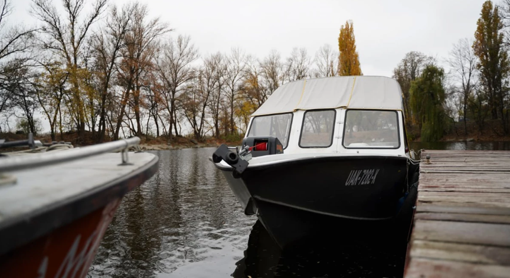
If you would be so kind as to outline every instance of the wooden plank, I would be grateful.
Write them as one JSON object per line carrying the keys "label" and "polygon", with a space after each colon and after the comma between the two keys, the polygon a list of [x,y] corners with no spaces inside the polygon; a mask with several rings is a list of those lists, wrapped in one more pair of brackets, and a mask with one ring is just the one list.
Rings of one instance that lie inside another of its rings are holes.
{"label": "wooden plank", "polygon": [[424,175],[420,175],[420,185],[440,184],[438,185],[458,184],[468,186],[490,184],[496,184],[510,186],[510,175],[508,174],[495,173],[491,175],[476,175],[470,174],[436,173],[431,173]]}
{"label": "wooden plank", "polygon": [[468,222],[483,223],[506,224],[510,224],[510,215],[491,215],[475,214],[453,213],[415,213],[415,220],[436,220],[447,221]]}
{"label": "wooden plank", "polygon": [[[480,152],[480,155],[467,155],[463,154],[457,155],[446,155],[446,156],[434,154],[429,154],[431,163],[432,161],[438,160],[445,161],[449,160],[454,161],[490,161],[490,159],[492,159],[496,158],[495,161],[503,160],[507,160],[510,159],[510,155],[492,154],[487,154],[483,152]],[[422,162],[426,162],[426,157],[422,156],[421,160]]]}
{"label": "wooden plank", "polygon": [[476,164],[485,165],[503,165],[507,162],[510,161],[510,157],[500,158],[493,157],[489,156],[472,158],[465,157],[447,158],[439,158],[435,160],[430,159],[430,164],[425,161],[424,164],[425,167],[434,166],[439,164],[454,165],[458,164],[463,165],[478,165]]}
{"label": "wooden plank", "polygon": [[480,179],[497,180],[502,177],[506,177],[509,175],[506,173],[495,173],[489,176],[485,176],[477,177],[473,175],[459,174],[445,174],[439,173],[437,174],[433,174],[421,175],[420,178],[426,180],[430,179],[434,180],[439,179],[454,180],[458,180],[460,181],[464,179],[469,180],[476,179]]}
{"label": "wooden plank", "polygon": [[462,150],[456,151],[443,150],[441,151],[432,152],[426,151],[421,153],[421,159],[425,159],[427,154],[431,156],[433,155],[439,157],[474,157],[478,156],[480,157],[485,156],[489,156],[506,157],[510,156],[510,151],[482,151],[476,150],[466,151]]}
{"label": "wooden plank", "polygon": [[[425,204],[429,205],[448,206],[462,206],[466,203],[461,200],[455,201],[427,200],[418,200],[417,202],[417,206]],[[477,201],[476,204],[473,200],[470,205],[476,205],[477,207],[486,208],[510,208],[510,204],[509,203],[504,201],[500,202],[481,201]]]}
{"label": "wooden plank", "polygon": [[430,188],[434,187],[439,188],[445,187],[445,188],[449,187],[470,188],[484,188],[491,189],[489,188],[499,189],[497,188],[504,189],[510,189],[510,184],[509,184],[505,182],[474,182],[470,184],[455,182],[434,182],[428,181],[430,182],[423,182],[423,180],[420,184],[421,189],[422,188]]}
{"label": "wooden plank", "polygon": [[498,207],[510,207],[510,194],[504,193],[483,193],[461,192],[434,192],[420,191],[418,195],[418,203],[446,202],[455,203],[471,203],[471,205],[475,205]]}
{"label": "wooden plank", "polygon": [[491,265],[473,264],[460,262],[442,261],[418,258],[413,258],[410,262],[404,277],[409,278],[439,278],[446,277],[444,278],[457,277],[467,278],[484,277],[510,277],[510,267],[506,266]]}
{"label": "wooden plank", "polygon": [[[487,184],[490,186],[493,185],[499,185],[503,187],[510,187],[510,183],[506,180],[510,179],[510,174],[502,175],[498,175],[498,177],[491,177],[491,175],[482,175],[484,176],[477,175],[463,174],[464,177],[458,179],[452,178],[436,177],[432,177],[425,179],[420,179],[420,184],[424,186],[431,185],[450,185],[475,186],[483,186]],[[437,175],[439,174],[430,173],[429,175]]]}
{"label": "wooden plank", "polygon": [[510,193],[510,188],[473,188],[453,187],[420,187],[419,191],[422,192],[460,192],[479,193]]}
{"label": "wooden plank", "polygon": [[[422,152],[422,159],[419,189],[412,240],[405,277],[510,277],[510,151],[461,151],[453,150],[445,151],[427,150]],[[430,163],[425,162],[425,155],[431,155]]]}
{"label": "wooden plank", "polygon": [[510,184],[506,182],[502,181],[498,182],[497,181],[491,182],[492,181],[480,182],[474,182],[468,183],[464,182],[464,183],[460,182],[448,181],[443,182],[437,181],[424,181],[426,182],[421,181],[420,186],[421,187],[453,187],[476,188],[497,188],[506,189],[510,188]]}
{"label": "wooden plank", "polygon": [[463,197],[461,198],[468,197],[476,197],[480,199],[487,198],[487,199],[494,198],[501,198],[506,200],[510,198],[510,194],[488,193],[460,193],[440,192],[422,192],[424,193],[420,193],[419,198],[426,197],[441,197],[445,200],[448,198]]}
{"label": "wooden plank", "polygon": [[430,167],[444,165],[458,165],[471,166],[475,165],[484,166],[497,165],[505,166],[505,162],[510,161],[510,157],[504,159],[500,159],[492,157],[484,157],[482,160],[481,158],[471,159],[459,157],[460,158],[445,160],[447,159],[430,160],[430,164],[425,162],[423,167]]}
{"label": "wooden plank", "polygon": [[485,156],[481,157],[466,157],[462,156],[456,157],[443,157],[445,158],[437,157],[431,157],[428,164],[426,160],[422,160],[421,163],[424,167],[428,167],[443,163],[446,164],[468,164],[479,163],[488,164],[492,163],[497,164],[502,164],[510,160],[510,157]]}
{"label": "wooden plank", "polygon": [[479,169],[463,170],[459,169],[453,170],[448,170],[432,169],[430,170],[424,169],[419,172],[421,173],[446,173],[467,174],[487,175],[491,175],[494,173],[510,173],[510,171],[504,170],[489,170]]}
{"label": "wooden plank", "polygon": [[413,240],[422,240],[439,241],[457,243],[461,243],[485,245],[496,246],[510,247],[510,225],[498,224],[473,223],[457,222],[436,221],[430,220],[416,220],[413,235]]}
{"label": "wooden plank", "polygon": [[[468,191],[473,190],[471,191],[477,192],[481,191],[483,194],[484,190],[497,190],[506,191],[510,189],[510,187],[506,185],[496,184],[485,183],[485,184],[465,186],[454,184],[450,184],[442,186],[440,185],[420,185],[419,190],[420,191],[448,191],[446,190],[455,191]],[[495,193],[493,192],[487,191],[487,193]]]}
{"label": "wooden plank", "polygon": [[413,258],[425,258],[439,260],[466,262],[481,264],[495,264],[507,266],[510,266],[510,248],[495,247],[479,245],[436,242],[417,240],[412,242],[410,254]]}
{"label": "wooden plank", "polygon": [[435,205],[421,204],[417,206],[416,213],[423,213],[429,212],[433,213],[435,212],[442,213],[450,213],[471,214],[494,215],[510,215],[510,208],[481,207],[474,207],[470,204],[466,204],[464,203],[460,204],[456,203],[443,203],[443,205]]}
{"label": "wooden plank", "polygon": [[485,162],[489,163],[493,162],[494,163],[506,161],[510,160],[510,156],[498,156],[485,155],[481,156],[452,156],[444,157],[434,156],[430,156],[429,163],[427,163],[427,160],[422,158],[420,161],[426,167],[433,165],[436,163],[442,163],[440,162],[448,163],[452,163],[475,162]]}
{"label": "wooden plank", "polygon": [[491,164],[479,163],[475,164],[459,162],[455,162],[443,163],[445,162],[437,163],[432,163],[428,165],[425,167],[421,167],[422,172],[423,171],[430,170],[444,167],[446,171],[447,170],[453,170],[458,168],[461,169],[488,169],[503,170],[509,168],[509,166],[510,160],[508,161],[502,161],[501,163],[495,164]]}
{"label": "wooden plank", "polygon": [[[458,160],[488,160],[489,158],[493,158],[496,160],[506,160],[510,158],[510,155],[506,154],[487,154],[483,152],[479,152],[481,153],[477,155],[466,155],[462,154],[454,155],[455,154],[448,155],[432,154],[428,154],[430,158],[429,161],[432,162],[439,160],[451,161]],[[423,153],[422,156],[420,160],[422,163],[426,163],[426,153],[424,157]]]}
{"label": "wooden plank", "polygon": [[476,164],[467,164],[451,163],[445,164],[447,163],[442,163],[434,164],[428,167],[424,167],[424,169],[428,170],[440,168],[445,168],[445,170],[453,169],[489,169],[500,170],[504,170],[509,168],[508,162],[504,163],[506,164],[500,163],[502,164],[485,165],[480,163]]}
{"label": "wooden plank", "polygon": [[425,154],[440,156],[478,156],[483,155],[506,156],[504,155],[510,156],[510,151],[506,150],[498,150],[496,151],[490,150],[439,150],[431,151],[433,150],[426,150],[421,152],[421,155],[423,159]]}
{"label": "wooden plank", "polygon": [[510,151],[506,150],[425,150],[421,152],[423,158],[423,154],[430,154],[446,156],[456,155],[459,156],[480,155],[498,155],[498,156],[502,155],[506,155],[510,156]]}

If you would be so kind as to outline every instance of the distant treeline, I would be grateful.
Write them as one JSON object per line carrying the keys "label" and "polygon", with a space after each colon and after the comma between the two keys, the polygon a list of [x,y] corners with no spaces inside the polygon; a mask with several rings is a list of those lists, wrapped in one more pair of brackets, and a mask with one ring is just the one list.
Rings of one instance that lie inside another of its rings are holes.
{"label": "distant treeline", "polygon": [[[64,0],[60,1],[32,0],[30,11],[38,20],[38,27],[9,26],[10,0],[0,2],[0,126],[3,132],[18,130],[36,133],[41,132],[43,120],[47,122],[53,140],[57,140],[56,135],[74,131],[81,135],[92,134],[94,142],[131,136],[167,136],[169,140],[178,135],[189,135],[200,141],[207,135],[226,138],[235,138],[245,132],[250,115],[282,84],[305,78],[362,74],[355,45],[353,24],[348,22],[341,28],[338,40],[339,49],[326,44],[317,51],[313,57],[304,49],[294,48],[289,57],[284,58],[275,50],[261,60],[236,48],[229,52],[202,56],[187,35],[175,35],[170,26],[158,18],[149,18],[147,6],[134,2],[120,6],[107,7],[108,0]],[[452,72],[446,74],[436,60],[418,52],[409,52],[395,69],[393,77],[400,83],[405,97],[406,116],[410,125],[418,126],[422,137],[429,141],[438,139],[448,130],[448,122],[460,119],[467,125],[468,119],[476,122],[481,132],[487,119],[499,120],[502,134],[508,134],[509,76],[508,44],[510,45],[507,23],[510,13],[510,0],[506,0],[499,6],[494,6],[490,0],[484,4],[473,40],[464,39],[454,46],[448,61]]]}
{"label": "distant treeline", "polygon": [[510,41],[510,0],[505,0],[499,5],[494,5],[491,1],[487,1],[483,4],[473,39],[462,39],[454,45],[446,61],[449,67],[449,72],[445,72],[435,59],[418,52],[409,52],[394,70],[394,77],[401,85],[405,99],[404,104],[410,130],[414,130],[414,137],[421,137],[422,141],[436,141],[455,128],[455,133],[468,135],[468,127],[474,127],[480,135],[488,129],[497,136],[505,136],[509,134],[510,78],[510,62],[508,56]]}

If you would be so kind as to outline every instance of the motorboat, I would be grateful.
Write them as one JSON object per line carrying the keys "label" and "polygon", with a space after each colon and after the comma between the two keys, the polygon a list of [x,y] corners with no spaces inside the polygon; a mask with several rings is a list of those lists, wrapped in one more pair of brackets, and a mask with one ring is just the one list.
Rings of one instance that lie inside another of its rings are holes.
{"label": "motorboat", "polygon": [[0,272],[3,277],[85,277],[94,258],[101,240],[119,205],[123,196],[150,178],[157,170],[158,157],[152,153],[133,152],[127,150],[138,145],[140,139],[135,137],[127,139],[92,146],[55,151],[48,151],[23,155],[0,157]]}
{"label": "motorboat", "polygon": [[332,235],[349,240],[356,238],[363,240],[376,237],[383,241],[393,237],[406,243],[416,198],[419,162],[409,148],[406,136],[402,90],[395,79],[376,76],[344,76],[302,80],[288,83],[280,87],[253,113],[244,138],[240,147],[221,146],[213,153],[212,160],[225,177],[247,216],[256,214],[269,233],[282,248],[311,235]]}

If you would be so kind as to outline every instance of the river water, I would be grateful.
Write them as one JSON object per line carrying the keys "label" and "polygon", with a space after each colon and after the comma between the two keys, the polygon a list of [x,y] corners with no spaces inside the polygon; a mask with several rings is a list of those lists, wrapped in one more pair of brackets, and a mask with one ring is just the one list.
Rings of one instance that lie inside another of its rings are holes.
{"label": "river water", "polygon": [[[401,277],[405,254],[395,251],[391,246],[353,245],[349,246],[338,244],[332,238],[327,244],[306,246],[301,249],[282,252],[271,239],[254,216],[245,216],[235,197],[230,190],[223,176],[209,160],[215,148],[202,148],[153,152],[159,156],[159,171],[149,180],[126,196],[106,232],[88,277],[158,277],[162,278],[201,277],[238,277]],[[411,145],[414,149],[510,149],[510,142],[477,143],[473,142],[443,142],[431,144],[416,143]]]}

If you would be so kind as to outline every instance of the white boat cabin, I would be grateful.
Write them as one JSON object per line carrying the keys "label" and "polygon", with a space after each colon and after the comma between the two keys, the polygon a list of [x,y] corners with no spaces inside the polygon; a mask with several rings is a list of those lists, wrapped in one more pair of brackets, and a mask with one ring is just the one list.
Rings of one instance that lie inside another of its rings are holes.
{"label": "white boat cabin", "polygon": [[404,129],[404,120],[402,94],[400,87],[396,80],[385,77],[359,76],[348,76],[346,77],[333,77],[295,81],[282,86],[273,93],[269,98],[252,116],[247,132],[245,137],[253,137],[266,136],[277,137],[284,147],[284,154],[296,154],[307,155],[311,154],[382,155],[408,156],[408,149]]}

